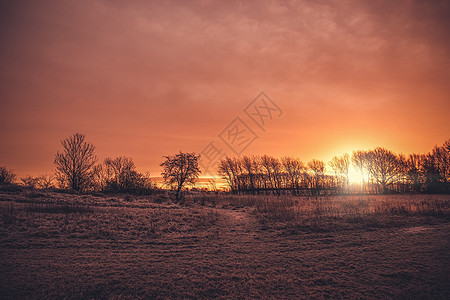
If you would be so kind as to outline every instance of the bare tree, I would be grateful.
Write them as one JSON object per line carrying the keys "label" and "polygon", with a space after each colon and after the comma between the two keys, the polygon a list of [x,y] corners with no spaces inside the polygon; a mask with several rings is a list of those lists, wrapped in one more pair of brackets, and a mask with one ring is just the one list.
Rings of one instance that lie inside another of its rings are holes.
{"label": "bare tree", "polygon": [[38,187],[42,189],[46,189],[53,188],[54,186],[54,176],[50,174],[46,174],[39,177],[38,178]]}
{"label": "bare tree", "polygon": [[0,183],[12,183],[16,177],[16,176],[12,170],[8,169],[5,167],[0,167]]}
{"label": "bare tree", "polygon": [[335,155],[329,163],[335,174],[336,180],[336,186],[338,187],[342,187],[347,186],[347,190],[348,189],[349,181],[349,171],[350,159],[348,154],[347,153],[339,157]]}
{"label": "bare tree", "polygon": [[241,162],[242,168],[245,173],[243,175],[248,178],[248,183],[247,188],[253,193],[255,190],[256,182],[256,176],[258,168],[257,158],[255,157],[243,156],[241,160]]}
{"label": "bare tree", "polygon": [[282,157],[281,160],[283,167],[284,171],[286,172],[289,179],[288,180],[288,184],[289,188],[290,188],[297,193],[300,186],[302,177],[306,171],[306,167],[303,162],[299,159],[291,157]]}
{"label": "bare tree", "polygon": [[62,152],[57,152],[54,162],[56,169],[55,174],[64,187],[67,187],[77,191],[89,189],[88,188],[91,183],[93,167],[97,160],[97,158],[94,152],[95,148],[92,144],[85,141],[85,135],[77,133],[62,141],[61,144],[63,148]]}
{"label": "bare tree", "polygon": [[365,151],[357,150],[359,151],[354,151],[352,155],[352,162],[354,167],[360,172],[362,181],[361,189],[361,193],[363,193],[365,189],[365,172],[367,168],[367,158],[366,151]]}
{"label": "bare tree", "polygon": [[279,190],[281,187],[281,183],[282,165],[278,159],[267,155],[263,155],[260,159],[260,163],[262,171],[267,177],[267,182],[268,184],[266,186],[271,189]]}
{"label": "bare tree", "polygon": [[119,191],[129,190],[135,187],[137,182],[136,181],[138,175],[136,171],[136,167],[132,159],[124,156],[113,158],[106,158],[104,161],[105,171],[108,177],[107,179],[106,186],[107,189]]}
{"label": "bare tree", "polygon": [[406,170],[407,180],[410,185],[412,185],[412,190],[415,192],[419,192],[422,184],[423,184],[424,180],[423,178],[424,176],[423,164],[425,159],[425,155],[417,154],[414,153],[409,155],[406,161]]}
{"label": "bare tree", "polygon": [[325,164],[324,162],[316,159],[314,159],[309,162],[308,163],[308,167],[312,172],[313,177],[312,186],[316,193],[320,195],[320,191],[323,186],[324,182],[324,178]]}
{"label": "bare tree", "polygon": [[241,191],[240,177],[241,173],[240,162],[238,159],[229,157],[228,156],[220,161],[218,168],[218,172],[226,181],[230,188],[233,193],[237,193]]}
{"label": "bare tree", "polygon": [[370,159],[368,167],[369,171],[372,175],[375,180],[381,187],[381,192],[386,193],[388,187],[393,185],[398,180],[401,175],[401,170],[402,166],[399,162],[399,158],[391,151],[382,147],[378,147],[373,150],[369,151],[367,154]]}
{"label": "bare tree", "polygon": [[424,172],[426,179],[425,185],[427,192],[449,192],[450,190],[450,140],[448,140],[441,146],[435,146],[431,153],[427,154],[425,159],[423,163]]}
{"label": "bare tree", "polygon": [[176,190],[176,200],[180,201],[182,196],[181,192],[185,185],[194,185],[196,180],[201,172],[198,165],[198,161],[201,156],[194,153],[184,153],[180,151],[180,153],[174,155],[164,156],[165,160],[160,166],[163,167],[162,175],[166,184],[170,186]]}
{"label": "bare tree", "polygon": [[38,185],[39,181],[39,177],[35,177],[28,175],[28,176],[20,178],[22,185],[29,188],[36,188]]}

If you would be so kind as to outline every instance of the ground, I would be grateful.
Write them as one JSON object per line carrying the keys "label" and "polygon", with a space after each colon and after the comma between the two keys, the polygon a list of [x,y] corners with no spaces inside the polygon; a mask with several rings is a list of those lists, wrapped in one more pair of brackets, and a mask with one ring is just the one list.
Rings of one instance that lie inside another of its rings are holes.
{"label": "ground", "polygon": [[[263,223],[252,205],[226,205],[211,202],[180,205],[155,197],[140,198],[60,194],[56,192],[8,191],[0,193],[3,226],[0,232],[0,297],[4,299],[31,298],[257,298],[380,298],[418,298],[448,299],[450,294],[450,224],[448,216],[427,216],[407,215],[408,222],[393,226],[346,227],[333,230],[307,230],[303,228]],[[90,206],[71,206],[60,212],[56,204],[58,199],[84,201]]]}

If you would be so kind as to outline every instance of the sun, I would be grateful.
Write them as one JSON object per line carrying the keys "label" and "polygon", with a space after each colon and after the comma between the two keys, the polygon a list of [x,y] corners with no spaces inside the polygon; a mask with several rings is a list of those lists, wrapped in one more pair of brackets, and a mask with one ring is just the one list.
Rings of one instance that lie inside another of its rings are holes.
{"label": "sun", "polygon": [[355,169],[353,166],[350,166],[349,171],[349,182],[353,184],[362,184],[365,179],[366,181],[367,176],[366,172],[364,172],[361,174],[360,170]]}

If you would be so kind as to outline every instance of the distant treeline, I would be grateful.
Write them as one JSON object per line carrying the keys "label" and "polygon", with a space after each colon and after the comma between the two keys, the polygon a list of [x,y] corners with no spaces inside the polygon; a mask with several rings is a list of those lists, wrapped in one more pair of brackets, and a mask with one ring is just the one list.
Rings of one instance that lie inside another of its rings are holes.
{"label": "distant treeline", "polygon": [[[306,164],[298,158],[290,157],[276,158],[268,155],[258,156],[226,157],[219,162],[218,172],[225,180],[231,192],[237,194],[252,194],[261,193],[280,194],[291,193],[296,195],[307,194],[340,194],[360,192],[373,194],[392,193],[450,193],[450,139],[440,146],[435,146],[428,154],[396,154],[389,150],[381,147],[366,151],[356,151],[349,155],[335,156],[329,163],[314,159]],[[85,141],[85,135],[77,133],[61,141],[62,150],[56,153],[54,162],[55,168],[53,174],[36,177],[28,176],[20,178],[20,183],[25,186],[37,188],[58,188],[87,191],[151,193],[157,187],[148,174],[138,172],[132,159],[124,156],[106,159],[101,163],[97,163],[97,158],[94,152],[95,148],[92,144]],[[181,153],[170,156],[164,156],[165,160],[161,165],[165,184],[172,189],[177,190],[177,199],[181,199],[181,190],[187,185],[193,184],[200,173],[198,166],[199,155],[192,153]],[[361,174],[362,182],[357,191],[350,185],[349,172],[351,164]],[[15,182],[16,177],[13,171],[0,166],[0,183],[8,183]]]}
{"label": "distant treeline", "polygon": [[257,193],[266,193],[279,194],[283,193],[304,194],[340,194],[354,192],[356,190],[350,190],[349,171],[351,163],[360,174],[363,181],[357,192],[374,194],[391,193],[450,193],[450,139],[441,146],[437,146],[430,152],[426,154],[411,154],[407,156],[400,154],[396,154],[389,150],[381,147],[366,151],[356,151],[351,155],[335,156],[328,164],[330,172],[327,172],[327,165],[322,161],[314,159],[306,164],[297,158],[289,157],[276,158],[267,155],[259,156],[227,157],[219,162],[218,172],[225,179],[231,192],[236,194]]}

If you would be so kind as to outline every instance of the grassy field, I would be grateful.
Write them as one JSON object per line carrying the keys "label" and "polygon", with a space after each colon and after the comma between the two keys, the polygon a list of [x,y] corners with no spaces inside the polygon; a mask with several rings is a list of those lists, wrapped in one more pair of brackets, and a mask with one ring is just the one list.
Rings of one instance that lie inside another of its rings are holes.
{"label": "grassy field", "polygon": [[347,196],[313,197],[234,196],[201,193],[187,195],[184,205],[175,204],[169,196],[163,194],[150,196],[112,195],[84,195],[6,186],[0,188],[0,295],[1,299],[36,298],[94,298],[98,299],[173,298],[386,298],[448,299],[450,295],[450,197],[446,195]]}

